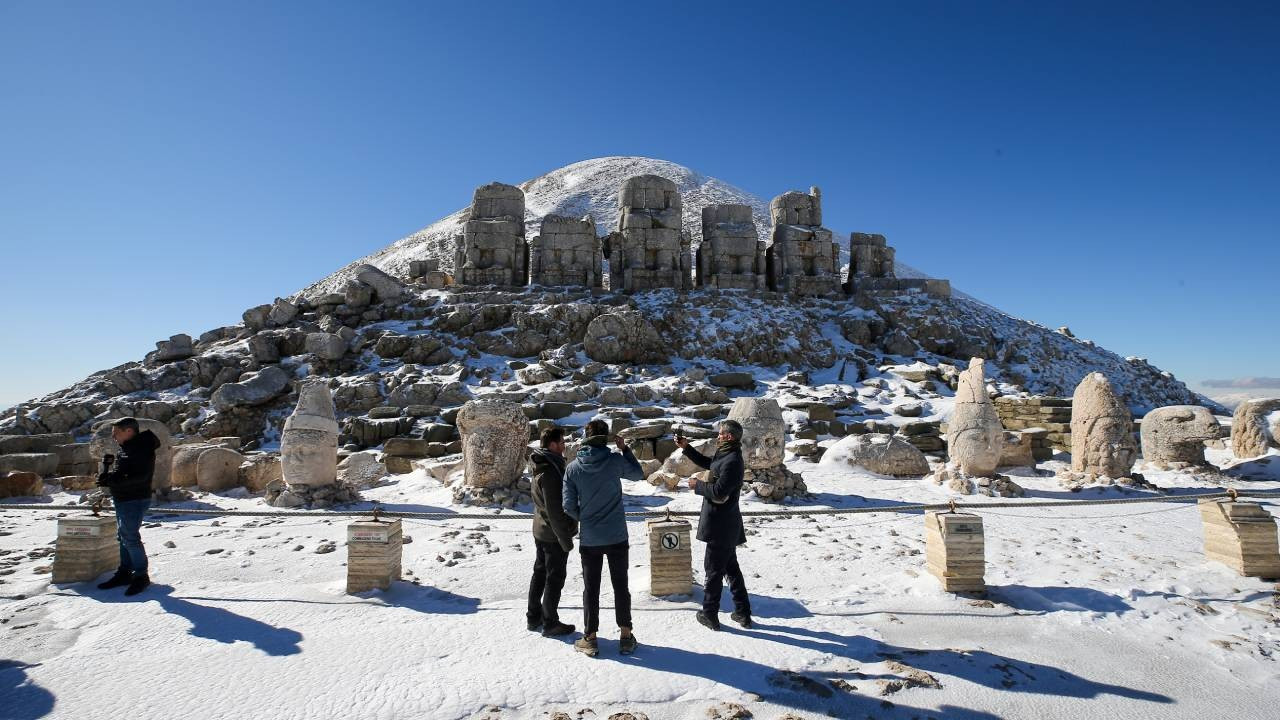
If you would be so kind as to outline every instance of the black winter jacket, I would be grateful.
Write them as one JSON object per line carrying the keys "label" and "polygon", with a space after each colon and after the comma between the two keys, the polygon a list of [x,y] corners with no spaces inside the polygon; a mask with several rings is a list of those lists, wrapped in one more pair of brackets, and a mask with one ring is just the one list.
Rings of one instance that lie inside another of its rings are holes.
{"label": "black winter jacket", "polygon": [[114,501],[127,501],[151,498],[156,451],[160,446],[160,439],[150,431],[142,431],[122,445],[110,470],[99,474],[98,484],[109,488]]}
{"label": "black winter jacket", "polygon": [[536,448],[530,458],[533,469],[531,492],[535,508],[533,523],[533,533],[536,541],[559,544],[567,553],[573,549],[573,538],[578,529],[577,522],[564,512],[562,499],[563,479],[566,462],[564,458],[544,448]]}
{"label": "black winter jacket", "polygon": [[683,452],[693,462],[702,468],[710,470],[710,480],[697,482],[695,492],[704,497],[697,535],[698,540],[711,544],[734,545],[745,545],[746,537],[739,505],[739,497],[744,478],[744,463],[740,449],[729,451],[717,451],[712,458],[708,458],[691,447],[686,447]]}

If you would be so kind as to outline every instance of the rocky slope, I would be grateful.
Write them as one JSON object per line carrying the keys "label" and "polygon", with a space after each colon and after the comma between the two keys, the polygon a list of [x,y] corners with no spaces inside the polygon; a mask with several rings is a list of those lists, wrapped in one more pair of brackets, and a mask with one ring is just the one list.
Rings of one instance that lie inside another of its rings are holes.
{"label": "rocky slope", "polygon": [[[433,437],[444,451],[457,434],[449,427],[453,409],[471,397],[497,395],[524,402],[530,418],[582,422],[594,413],[651,405],[650,419],[704,421],[721,415],[733,395],[768,393],[789,400],[796,409],[819,401],[834,409],[836,425],[821,425],[819,436],[866,422],[897,421],[894,408],[905,402],[923,406],[917,417],[944,420],[951,406],[946,380],[972,356],[988,358],[988,372],[1000,392],[1066,395],[1088,371],[1104,371],[1135,411],[1202,400],[1173,377],[1139,359],[1125,359],[1087,342],[1014,318],[965,296],[943,299],[914,294],[843,300],[790,300],[770,293],[652,292],[629,297],[606,292],[534,290],[519,292],[429,290],[390,278],[369,276],[363,293],[340,292],[366,261],[403,278],[409,260],[435,256],[448,263],[461,220],[460,211],[312,285],[291,298],[247,310],[241,324],[163,342],[143,360],[97,373],[64,390],[0,414],[0,434],[72,433],[83,438],[96,422],[124,415],[155,419],[175,433],[206,438],[236,436],[246,445],[271,447],[296,396],[296,381],[311,374],[329,377],[344,426],[344,443],[372,447],[393,436]],[[766,201],[672,163],[641,158],[605,158],[571,165],[525,183],[531,233],[545,213],[593,214],[602,231],[612,227],[618,185],[629,175],[650,172],[674,179],[683,191],[686,226],[696,229],[701,206],[715,201],[752,204],[762,233],[766,232]],[[937,382],[897,369],[914,363],[929,365]],[[726,379],[742,370],[751,377]],[[798,431],[808,420],[794,417]]]}

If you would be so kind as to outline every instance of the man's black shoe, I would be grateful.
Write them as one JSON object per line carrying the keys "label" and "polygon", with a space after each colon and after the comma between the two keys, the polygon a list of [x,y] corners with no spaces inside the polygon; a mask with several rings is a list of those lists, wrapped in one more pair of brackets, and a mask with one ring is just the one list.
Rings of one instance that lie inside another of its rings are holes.
{"label": "man's black shoe", "polygon": [[718,618],[708,615],[703,611],[699,610],[696,615],[697,621],[704,626],[712,630],[716,631],[720,630],[720,624]]}
{"label": "man's black shoe", "polygon": [[149,586],[150,582],[148,575],[146,573],[135,575],[129,583],[128,587],[124,594],[127,596],[132,596],[140,593]]}
{"label": "man's black shoe", "polygon": [[747,613],[743,613],[735,611],[730,616],[731,619],[742,627],[748,629],[752,627],[752,621],[751,616]]}
{"label": "man's black shoe", "polygon": [[542,635],[545,637],[550,637],[567,635],[572,633],[576,630],[574,625],[557,621],[543,626]]}
{"label": "man's black shoe", "polygon": [[104,582],[97,585],[97,589],[106,590],[130,584],[132,578],[132,574],[128,572],[118,570],[111,578]]}
{"label": "man's black shoe", "polygon": [[527,620],[527,627],[529,631],[533,632],[537,632],[543,629],[543,620]]}

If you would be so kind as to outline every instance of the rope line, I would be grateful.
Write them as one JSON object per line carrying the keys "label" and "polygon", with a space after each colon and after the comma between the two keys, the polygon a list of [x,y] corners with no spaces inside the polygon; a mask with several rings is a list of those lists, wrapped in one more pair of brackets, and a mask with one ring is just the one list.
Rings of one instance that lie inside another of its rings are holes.
{"label": "rope line", "polygon": [[[946,503],[883,505],[849,508],[800,508],[792,510],[741,510],[742,517],[794,517],[880,513],[916,513],[945,510],[984,512],[993,509],[1046,507],[1051,508],[1155,503],[1185,503],[1194,500],[1237,497],[1280,498],[1280,490],[1221,490],[1210,492],[1166,496],[1085,500],[1036,500],[1015,502],[1003,501],[980,503]],[[491,513],[423,512],[383,510],[375,505],[375,509],[362,511],[345,510],[319,511],[230,510],[202,508],[149,508],[148,514],[245,517],[324,518],[355,517],[376,519],[381,517],[428,520],[532,520],[532,514],[499,511]],[[0,503],[0,510],[68,511],[91,510],[90,506],[16,503]],[[700,511],[649,510],[625,512],[626,518],[633,519],[699,517]],[[1054,519],[1074,519],[1070,516],[1042,516]],[[1036,517],[1009,514],[1014,517]]]}

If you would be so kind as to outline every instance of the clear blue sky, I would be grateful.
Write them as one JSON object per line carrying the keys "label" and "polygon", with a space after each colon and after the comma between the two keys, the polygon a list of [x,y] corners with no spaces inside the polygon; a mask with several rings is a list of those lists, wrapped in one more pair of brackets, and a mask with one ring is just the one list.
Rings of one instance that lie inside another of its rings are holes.
{"label": "clear blue sky", "polygon": [[285,294],[468,203],[472,187],[494,179],[516,183],[568,163],[601,155],[634,154],[670,159],[767,197],[792,187],[822,186],[828,226],[886,233],[904,260],[1019,316],[1072,330],[1120,353],[1145,356],[1187,381],[1280,373],[1280,92],[1280,11],[1272,4],[964,3],[730,3],[556,3],[226,2],[86,3],[0,1],[0,228],[6,313],[0,332],[0,407],[53,390],[100,369],[143,357],[157,339],[236,322],[243,309]]}

